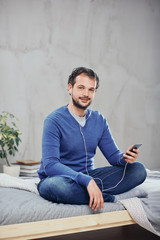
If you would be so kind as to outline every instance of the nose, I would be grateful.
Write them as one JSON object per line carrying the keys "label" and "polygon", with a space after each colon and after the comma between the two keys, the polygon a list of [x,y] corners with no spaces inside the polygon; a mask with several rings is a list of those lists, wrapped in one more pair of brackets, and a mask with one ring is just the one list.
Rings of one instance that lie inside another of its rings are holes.
{"label": "nose", "polygon": [[89,94],[89,90],[88,89],[84,89],[83,92],[83,96],[88,96]]}

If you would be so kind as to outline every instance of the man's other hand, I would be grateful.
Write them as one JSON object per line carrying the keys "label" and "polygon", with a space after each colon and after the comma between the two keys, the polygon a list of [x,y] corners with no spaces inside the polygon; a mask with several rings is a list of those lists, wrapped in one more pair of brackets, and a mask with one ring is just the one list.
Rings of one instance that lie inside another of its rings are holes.
{"label": "man's other hand", "polygon": [[92,179],[89,183],[87,187],[87,190],[89,194],[90,198],[89,206],[94,210],[96,211],[100,206],[101,211],[103,208],[104,201],[103,196],[101,191],[94,180]]}

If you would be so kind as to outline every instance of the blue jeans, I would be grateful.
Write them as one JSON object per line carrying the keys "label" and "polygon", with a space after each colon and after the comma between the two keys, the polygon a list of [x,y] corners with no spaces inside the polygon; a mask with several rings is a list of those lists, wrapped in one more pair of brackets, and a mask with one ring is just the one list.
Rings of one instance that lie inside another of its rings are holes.
{"label": "blue jeans", "polygon": [[[132,189],[140,184],[145,180],[146,176],[146,171],[142,163],[136,162],[131,164],[128,164],[126,168],[125,175],[122,181],[121,180],[124,173],[124,166],[110,166],[99,168],[89,171],[89,175],[93,177],[98,186],[102,192],[104,200],[104,202],[114,202],[115,198],[113,195],[121,194]],[[89,204],[89,195],[86,187],[76,183],[75,181],[67,177],[58,176],[54,177],[48,177],[40,181],[38,185],[38,190],[40,194],[43,198],[56,203],[73,204],[79,204],[77,205],[85,204]],[[102,186],[102,181],[103,183],[103,189]],[[120,183],[117,185],[118,181]]]}

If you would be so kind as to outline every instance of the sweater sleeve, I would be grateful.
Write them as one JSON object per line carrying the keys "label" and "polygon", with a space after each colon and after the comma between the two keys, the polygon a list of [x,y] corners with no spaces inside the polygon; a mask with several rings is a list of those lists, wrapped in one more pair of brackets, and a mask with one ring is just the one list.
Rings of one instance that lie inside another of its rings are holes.
{"label": "sweater sleeve", "polygon": [[58,126],[58,124],[51,119],[47,118],[44,123],[43,133],[42,144],[42,160],[43,168],[45,172],[46,175],[51,177],[54,176],[59,176],[68,177],[72,179],[76,182],[87,187],[92,177],[89,176],[80,172],[77,172],[65,165],[60,162],[60,144],[61,132]]}
{"label": "sweater sleeve", "polygon": [[103,118],[103,133],[98,145],[101,151],[105,157],[111,165],[125,165],[126,161],[123,159],[123,155],[124,153],[120,151],[115,142],[110,131],[109,127],[105,118]]}

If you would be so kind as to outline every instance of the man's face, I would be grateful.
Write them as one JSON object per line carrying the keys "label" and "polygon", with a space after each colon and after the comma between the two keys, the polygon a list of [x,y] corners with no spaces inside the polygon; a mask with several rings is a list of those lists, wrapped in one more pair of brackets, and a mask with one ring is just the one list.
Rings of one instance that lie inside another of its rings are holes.
{"label": "man's face", "polygon": [[71,95],[73,104],[77,107],[81,109],[85,109],[91,104],[95,94],[96,90],[96,83],[95,79],[93,79],[82,73],[76,77],[74,86],[73,86],[70,84],[68,84],[68,88]]}

